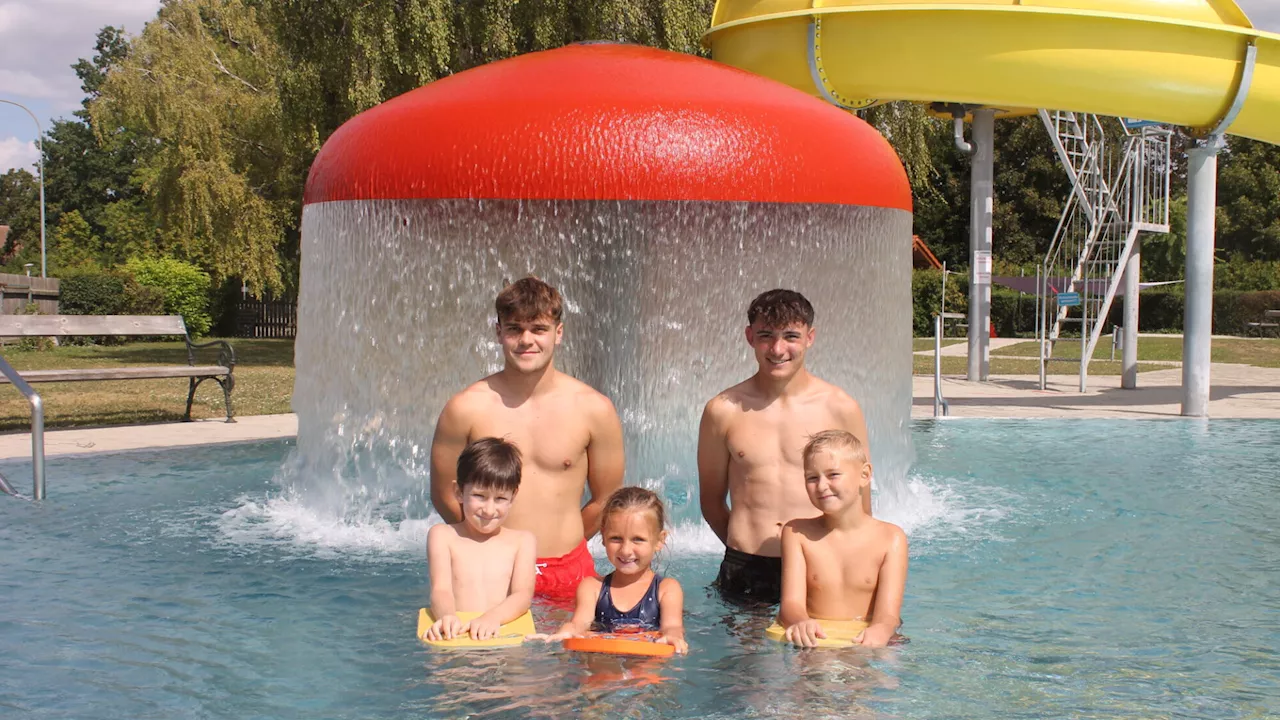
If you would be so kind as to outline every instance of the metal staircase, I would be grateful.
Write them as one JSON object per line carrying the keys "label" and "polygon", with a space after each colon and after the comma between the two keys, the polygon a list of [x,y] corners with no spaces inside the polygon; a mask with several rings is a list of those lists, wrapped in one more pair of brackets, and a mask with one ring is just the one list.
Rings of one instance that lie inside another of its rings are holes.
{"label": "metal staircase", "polygon": [[[1081,392],[1086,388],[1088,366],[1100,337],[1139,232],[1169,232],[1170,129],[1148,124],[1120,122],[1106,127],[1097,115],[1042,110],[1038,111],[1073,187],[1049,248],[1040,267],[1038,338],[1041,345],[1041,384],[1043,388],[1046,363],[1057,361],[1079,362]],[[1064,334],[1077,329],[1081,356],[1068,358],[1053,356]]]}

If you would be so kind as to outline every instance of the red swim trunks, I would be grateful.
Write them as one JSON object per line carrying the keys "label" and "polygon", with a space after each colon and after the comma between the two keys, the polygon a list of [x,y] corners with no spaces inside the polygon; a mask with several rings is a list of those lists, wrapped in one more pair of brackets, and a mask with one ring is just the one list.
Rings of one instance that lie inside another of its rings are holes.
{"label": "red swim trunks", "polygon": [[536,567],[535,596],[556,600],[574,600],[579,582],[585,577],[596,576],[594,561],[588,550],[585,538],[576,548],[560,557],[538,558]]}

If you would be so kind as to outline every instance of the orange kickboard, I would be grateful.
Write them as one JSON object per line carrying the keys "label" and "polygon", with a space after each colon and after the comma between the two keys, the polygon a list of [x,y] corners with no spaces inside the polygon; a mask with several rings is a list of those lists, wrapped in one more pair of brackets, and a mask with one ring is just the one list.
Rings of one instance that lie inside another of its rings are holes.
{"label": "orange kickboard", "polygon": [[624,632],[620,633],[593,633],[586,637],[565,639],[562,644],[564,648],[571,651],[649,657],[669,657],[675,653],[675,646],[656,642],[660,635],[655,632]]}

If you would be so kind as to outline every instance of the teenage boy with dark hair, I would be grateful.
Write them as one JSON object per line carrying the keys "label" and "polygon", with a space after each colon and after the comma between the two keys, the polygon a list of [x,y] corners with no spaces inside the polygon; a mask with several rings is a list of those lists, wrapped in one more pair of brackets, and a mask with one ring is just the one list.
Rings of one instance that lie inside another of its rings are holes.
{"label": "teenage boy with dark hair", "polygon": [[[778,288],[759,295],[749,306],[746,339],[753,349],[758,368],[752,377],[720,393],[706,404],[701,422],[697,455],[702,515],[727,548],[715,585],[730,600],[769,604],[781,601],[781,535],[784,524],[796,518],[812,516],[814,511],[805,489],[802,452],[811,434],[836,428],[850,432],[866,446],[867,432],[864,418],[856,401],[839,388],[812,375],[805,367],[805,354],[815,341],[814,308],[802,294]],[[861,495],[862,508],[871,515],[870,487]]]}
{"label": "teenage boy with dark hair", "polygon": [[[537,596],[572,601],[581,578],[594,574],[594,563],[585,541],[597,532],[603,502],[623,483],[624,457],[621,423],[610,400],[587,385],[555,369],[554,354],[563,337],[562,300],[558,290],[535,277],[526,277],[506,287],[496,298],[497,334],[504,356],[504,368],[463,390],[448,401],[438,420],[431,453],[432,504],[447,523],[461,520],[461,509],[454,492],[456,462],[463,448],[476,437],[506,437],[524,450],[523,490],[512,506],[508,526],[532,532],[537,540]],[[582,505],[584,488],[590,491],[590,501]]]}

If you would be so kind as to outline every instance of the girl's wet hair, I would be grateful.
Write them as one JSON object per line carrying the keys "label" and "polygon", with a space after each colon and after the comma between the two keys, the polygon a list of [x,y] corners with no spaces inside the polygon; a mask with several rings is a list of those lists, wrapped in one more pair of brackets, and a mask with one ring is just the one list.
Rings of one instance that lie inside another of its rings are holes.
{"label": "girl's wet hair", "polygon": [[622,512],[629,512],[639,510],[647,510],[652,512],[657,522],[659,533],[665,528],[666,522],[664,505],[660,497],[654,492],[644,488],[633,486],[627,486],[615,491],[607,500],[602,511],[601,520],[601,529],[605,527],[610,516]]}

